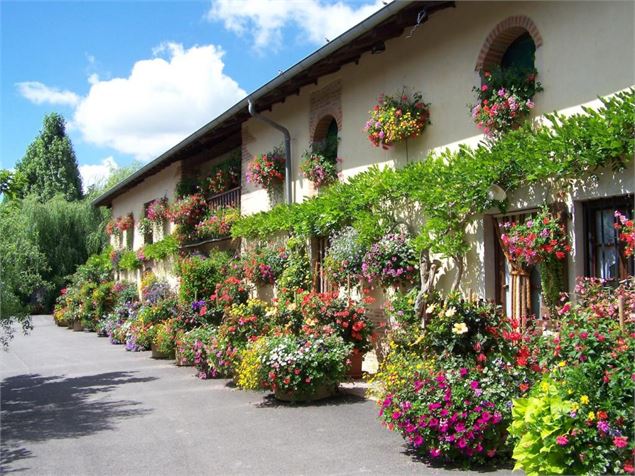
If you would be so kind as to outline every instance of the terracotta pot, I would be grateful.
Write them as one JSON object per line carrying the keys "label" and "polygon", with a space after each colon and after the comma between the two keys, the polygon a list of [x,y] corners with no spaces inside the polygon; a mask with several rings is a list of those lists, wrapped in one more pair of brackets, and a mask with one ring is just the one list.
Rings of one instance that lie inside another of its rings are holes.
{"label": "terracotta pot", "polygon": [[356,379],[362,378],[362,368],[363,354],[357,350],[353,350],[349,358],[351,362],[347,371],[347,376]]}
{"label": "terracotta pot", "polygon": [[274,395],[277,400],[289,402],[314,401],[320,400],[331,397],[337,393],[337,384],[325,384],[310,392],[293,392],[278,390],[274,391]]}
{"label": "terracotta pot", "polygon": [[84,330],[83,326],[81,323],[81,321],[74,321],[72,326],[72,330],[76,332],[79,332]]}
{"label": "terracotta pot", "polygon": [[151,350],[152,354],[151,357],[155,359],[173,359],[174,357],[174,352],[168,353],[164,353],[157,350],[156,346],[153,343],[151,346]]}

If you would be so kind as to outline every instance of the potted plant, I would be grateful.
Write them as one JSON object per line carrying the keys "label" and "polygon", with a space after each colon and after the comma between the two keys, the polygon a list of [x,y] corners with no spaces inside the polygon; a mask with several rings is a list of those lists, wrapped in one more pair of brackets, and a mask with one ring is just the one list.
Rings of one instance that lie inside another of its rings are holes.
{"label": "potted plant", "polygon": [[285,179],[285,156],[281,149],[277,146],[273,151],[255,156],[248,166],[247,177],[247,181],[251,182],[264,188],[270,193],[275,192]]}
{"label": "potted plant", "polygon": [[472,118],[478,127],[488,136],[494,136],[519,127],[534,107],[533,97],[543,89],[540,83],[535,81],[537,71],[516,68],[502,69],[498,68],[491,71],[482,72],[482,83],[480,87],[474,87],[473,91],[477,94],[477,104],[470,106]]}
{"label": "potted plant", "polygon": [[378,98],[378,102],[370,112],[371,116],[365,126],[365,130],[371,143],[376,147],[387,149],[394,143],[421,135],[430,122],[429,104],[423,103],[421,92],[414,92],[410,98],[404,91],[402,94],[393,96],[382,95]]}
{"label": "potted plant", "polygon": [[157,359],[171,359],[175,357],[175,319],[169,319],[157,325],[151,346],[152,358]]}
{"label": "potted plant", "polygon": [[394,286],[398,286],[414,283],[418,278],[418,273],[415,265],[416,259],[413,249],[410,247],[409,242],[405,234],[401,233],[397,234],[388,234],[381,238],[378,242],[373,244],[364,256],[361,268],[363,277],[365,277],[369,283],[375,281],[379,282],[383,287]]}
{"label": "potted plant", "polygon": [[345,343],[341,337],[334,335],[323,337],[301,337],[290,335],[269,338],[260,360],[260,380],[274,392],[276,399],[284,401],[311,401],[326,398],[335,394],[338,384],[344,379],[346,371],[346,360],[352,349],[352,345]]}

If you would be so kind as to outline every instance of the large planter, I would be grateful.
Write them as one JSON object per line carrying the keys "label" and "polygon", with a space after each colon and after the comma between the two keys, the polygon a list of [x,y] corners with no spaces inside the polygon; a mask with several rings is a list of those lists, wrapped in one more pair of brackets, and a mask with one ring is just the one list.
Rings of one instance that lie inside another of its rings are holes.
{"label": "large planter", "polygon": [[73,322],[72,326],[72,330],[75,332],[80,332],[84,330],[84,328],[81,322],[82,321],[77,320]]}
{"label": "large planter", "polygon": [[362,367],[363,355],[359,350],[354,350],[349,357],[349,359],[351,362],[348,368],[347,372],[347,376],[354,379],[358,379],[362,377]]}
{"label": "large planter", "polygon": [[301,392],[303,391],[293,392],[285,391],[277,389],[274,393],[275,398],[278,400],[288,402],[293,402],[316,401],[331,397],[337,393],[337,384],[330,383],[332,384],[325,384],[309,392]]}
{"label": "large planter", "polygon": [[174,352],[168,353],[160,352],[153,343],[151,346],[151,350],[152,354],[151,357],[155,359],[173,359],[174,357]]}

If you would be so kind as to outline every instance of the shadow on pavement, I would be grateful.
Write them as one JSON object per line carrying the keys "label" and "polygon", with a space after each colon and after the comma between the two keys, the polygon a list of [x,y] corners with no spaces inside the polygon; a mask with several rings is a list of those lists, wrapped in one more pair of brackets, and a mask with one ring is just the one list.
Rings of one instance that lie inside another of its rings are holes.
{"label": "shadow on pavement", "polygon": [[350,394],[344,393],[338,393],[337,395],[327,398],[321,400],[304,402],[288,402],[277,400],[273,394],[264,395],[262,402],[255,404],[257,408],[297,407],[308,407],[331,406],[336,406],[363,403],[368,402],[365,398]]}
{"label": "shadow on pavement", "polygon": [[[425,457],[418,453],[412,446],[404,445],[403,448],[402,453],[410,457],[414,462],[426,464],[432,468],[442,468],[447,470],[466,471],[467,468],[457,463],[445,462],[435,459]],[[509,457],[502,456],[494,458],[489,465],[472,465],[469,469],[471,473],[489,473],[504,470],[512,471],[514,465]]]}
{"label": "shadow on pavement", "polygon": [[128,400],[109,401],[103,397],[117,386],[125,384],[145,382],[157,379],[153,377],[138,378],[131,375],[135,372],[112,372],[93,375],[74,377],[52,376],[42,376],[38,374],[26,374],[6,378],[0,384],[0,401],[2,428],[0,448],[0,473],[12,471],[21,471],[25,469],[8,468],[7,465],[32,457],[31,451],[21,446],[26,442],[38,442],[53,439],[75,438],[92,434],[96,432],[113,429],[117,420],[142,416],[150,412],[150,409],[139,408],[140,403]]}

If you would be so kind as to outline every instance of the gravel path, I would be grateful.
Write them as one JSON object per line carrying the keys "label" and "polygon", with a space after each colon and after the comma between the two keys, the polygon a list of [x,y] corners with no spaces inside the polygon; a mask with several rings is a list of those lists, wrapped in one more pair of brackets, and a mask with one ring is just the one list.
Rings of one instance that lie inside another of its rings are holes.
{"label": "gravel path", "polygon": [[[17,335],[8,352],[3,352],[0,365],[2,472],[44,475],[133,475],[320,474],[339,475],[363,473],[374,474],[447,474],[451,471],[429,466],[412,458],[398,435],[384,430],[377,421],[375,403],[351,395],[337,397],[316,405],[280,405],[263,393],[238,391],[226,380],[200,380],[194,377],[192,368],[176,368],[171,362],[151,360],[149,352],[131,353],[91,333],[74,332],[55,326],[50,316],[34,316],[35,329],[27,336]],[[512,474],[507,470],[497,470],[488,474]]]}

